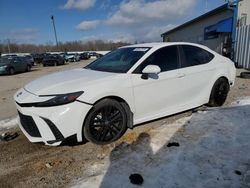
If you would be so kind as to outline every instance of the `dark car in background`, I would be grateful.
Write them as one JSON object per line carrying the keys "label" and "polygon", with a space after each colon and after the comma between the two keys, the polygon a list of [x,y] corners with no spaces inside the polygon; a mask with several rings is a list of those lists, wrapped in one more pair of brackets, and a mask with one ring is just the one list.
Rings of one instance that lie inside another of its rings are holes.
{"label": "dark car in background", "polygon": [[30,71],[32,66],[24,57],[14,56],[4,56],[0,58],[0,74],[8,74],[12,75],[16,73],[17,72],[28,72]]}
{"label": "dark car in background", "polygon": [[96,52],[88,52],[89,58],[93,57],[94,58],[99,58],[103,56],[103,55]]}
{"label": "dark car in background", "polygon": [[80,53],[80,59],[82,60],[86,60],[90,58],[90,57],[88,52],[82,52],[84,53]]}
{"label": "dark car in background", "polygon": [[32,65],[33,67],[34,65],[34,58],[30,55],[25,55],[24,57],[26,61]]}
{"label": "dark car in background", "polygon": [[47,55],[43,58],[42,62],[43,66],[53,65],[55,66],[60,65],[64,65],[65,63],[65,61],[63,57],[57,54],[49,54],[51,55]]}
{"label": "dark car in background", "polygon": [[46,55],[46,53],[34,53],[36,54],[32,54],[32,56],[34,60],[34,62],[38,64],[42,63],[43,59]]}

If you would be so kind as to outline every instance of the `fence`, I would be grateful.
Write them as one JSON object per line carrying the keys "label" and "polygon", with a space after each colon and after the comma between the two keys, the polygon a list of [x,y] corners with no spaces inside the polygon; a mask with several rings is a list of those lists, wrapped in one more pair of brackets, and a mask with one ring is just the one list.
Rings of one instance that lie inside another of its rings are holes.
{"label": "fence", "polygon": [[250,69],[250,25],[245,25],[247,26],[244,26],[237,28],[236,35],[235,55],[235,62],[237,62],[239,66],[241,66],[246,69]]}

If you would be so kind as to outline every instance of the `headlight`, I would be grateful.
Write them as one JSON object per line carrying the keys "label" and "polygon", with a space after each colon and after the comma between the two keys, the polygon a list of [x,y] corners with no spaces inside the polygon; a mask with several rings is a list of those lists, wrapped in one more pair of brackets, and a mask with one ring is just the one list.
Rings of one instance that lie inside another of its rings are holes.
{"label": "headlight", "polygon": [[7,65],[3,65],[5,66],[0,66],[1,69],[7,68]]}
{"label": "headlight", "polygon": [[[57,106],[67,104],[75,101],[83,92],[84,91],[80,91],[78,92],[66,94],[57,95],[53,98],[43,102],[37,103],[33,106],[38,107],[44,107]],[[42,95],[45,96],[52,96],[50,95]]]}

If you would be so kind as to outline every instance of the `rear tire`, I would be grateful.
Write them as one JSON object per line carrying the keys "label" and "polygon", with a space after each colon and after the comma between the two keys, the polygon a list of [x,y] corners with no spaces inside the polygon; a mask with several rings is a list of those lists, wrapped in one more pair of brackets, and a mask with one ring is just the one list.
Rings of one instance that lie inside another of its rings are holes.
{"label": "rear tire", "polygon": [[210,99],[208,105],[209,106],[215,107],[222,106],[226,100],[230,87],[229,83],[228,82],[225,78],[220,78],[215,82],[210,95]]}
{"label": "rear tire", "polygon": [[9,74],[12,75],[16,74],[15,73],[15,70],[12,66],[9,70]]}
{"label": "rear tire", "polygon": [[29,65],[27,65],[26,72],[30,72],[31,68],[31,66]]}
{"label": "rear tire", "polygon": [[100,145],[108,144],[117,140],[125,133],[127,129],[127,125],[128,117],[125,109],[124,108],[118,101],[110,99],[104,99],[96,104],[89,113],[86,118],[84,124],[83,131],[83,135],[87,140]]}

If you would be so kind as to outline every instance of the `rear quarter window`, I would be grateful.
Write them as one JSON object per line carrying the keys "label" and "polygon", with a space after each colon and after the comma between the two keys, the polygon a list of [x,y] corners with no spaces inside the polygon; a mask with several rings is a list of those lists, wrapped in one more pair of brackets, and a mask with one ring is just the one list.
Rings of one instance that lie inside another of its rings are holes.
{"label": "rear quarter window", "polygon": [[182,67],[186,67],[200,65],[208,63],[214,58],[214,55],[211,53],[201,48],[195,46],[187,45],[182,45],[183,56],[185,56],[182,59]]}

